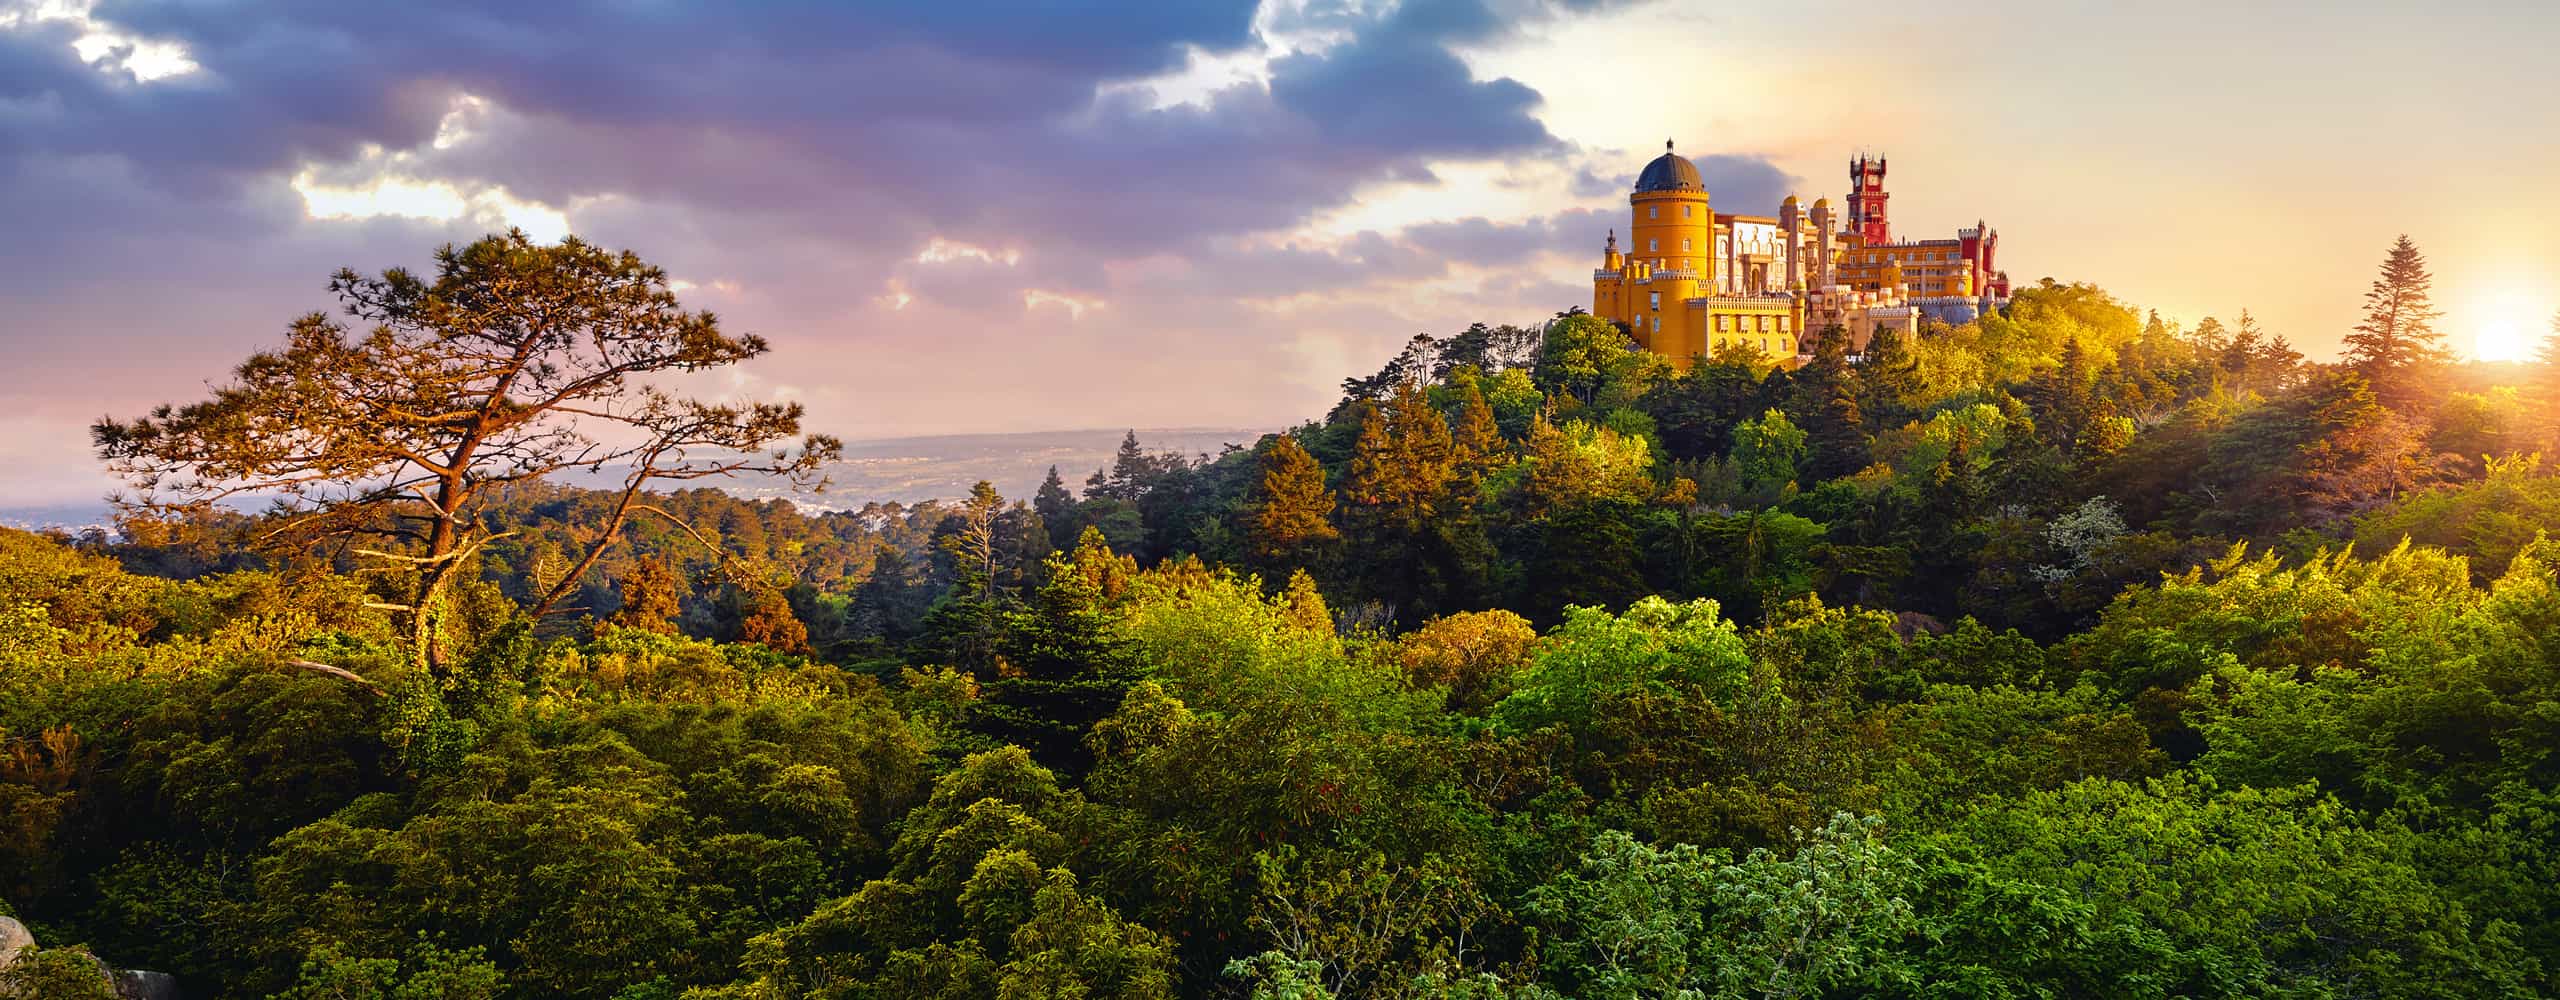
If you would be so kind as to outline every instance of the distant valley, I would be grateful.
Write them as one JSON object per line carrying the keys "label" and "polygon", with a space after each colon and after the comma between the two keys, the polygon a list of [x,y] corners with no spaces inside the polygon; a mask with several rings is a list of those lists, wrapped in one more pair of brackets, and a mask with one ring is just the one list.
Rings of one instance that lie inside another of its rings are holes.
{"label": "distant valley", "polygon": [[[1109,465],[1128,429],[1073,430],[923,436],[847,441],[843,460],[829,467],[825,493],[803,493],[782,482],[750,478],[713,483],[738,495],[755,498],[787,497],[814,508],[856,508],[871,502],[911,503],[964,496],[978,480],[991,481],[1006,498],[1028,499],[1053,464],[1073,490],[1097,469]],[[1216,456],[1230,443],[1249,448],[1267,429],[1235,428],[1141,428],[1134,431],[1147,451]],[[102,500],[0,507],[0,526],[76,531],[109,523],[108,506]],[[597,486],[609,485],[603,477],[563,476],[562,481]]]}

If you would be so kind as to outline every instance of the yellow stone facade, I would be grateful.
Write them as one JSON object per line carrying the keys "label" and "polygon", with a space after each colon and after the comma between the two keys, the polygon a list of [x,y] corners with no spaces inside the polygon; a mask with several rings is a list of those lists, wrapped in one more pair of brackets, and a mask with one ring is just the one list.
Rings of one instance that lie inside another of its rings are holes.
{"label": "yellow stone facade", "polygon": [[[1861,353],[1877,331],[1890,328],[1915,336],[1929,304],[1944,303],[1965,315],[1990,304],[1974,285],[1976,232],[1968,230],[1964,247],[1942,251],[1935,241],[1868,247],[1866,235],[1883,232],[1879,217],[1862,233],[1841,225],[1827,199],[1817,199],[1808,212],[1791,195],[1772,217],[1716,212],[1694,165],[1665,143],[1665,153],[1647,165],[1630,194],[1629,241],[1623,246],[1612,230],[1594,278],[1592,313],[1624,327],[1639,344],[1684,368],[1733,345],[1748,348],[1777,363],[1791,364],[1812,351],[1806,341],[1834,328],[1847,338],[1849,354]],[[1881,163],[1872,169],[1880,183]]]}

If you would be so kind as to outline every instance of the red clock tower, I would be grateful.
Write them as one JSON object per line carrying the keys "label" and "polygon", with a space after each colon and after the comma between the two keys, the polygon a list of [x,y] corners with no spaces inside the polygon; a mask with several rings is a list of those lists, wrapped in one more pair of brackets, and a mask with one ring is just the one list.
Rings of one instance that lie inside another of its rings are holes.
{"label": "red clock tower", "polygon": [[1889,196],[1884,187],[1887,164],[1882,156],[1872,159],[1861,155],[1851,164],[1852,189],[1849,196],[1848,217],[1850,231],[1857,234],[1865,245],[1876,246],[1891,242],[1886,203]]}

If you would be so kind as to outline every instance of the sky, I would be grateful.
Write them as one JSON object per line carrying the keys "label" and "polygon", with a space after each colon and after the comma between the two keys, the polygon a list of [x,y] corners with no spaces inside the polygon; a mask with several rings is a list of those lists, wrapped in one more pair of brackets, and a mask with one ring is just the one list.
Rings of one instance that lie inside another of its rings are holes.
{"label": "sky", "polygon": [[775,347],[703,392],[806,403],[811,428],[853,437],[1111,427],[1279,427],[1322,412],[1344,376],[1373,371],[1409,337],[1584,308],[1604,233],[1627,222],[1626,188],[1667,137],[1699,164],[1719,210],[1770,213],[1783,195],[1841,197],[1854,153],[1888,154],[1896,235],[1936,237],[1983,219],[2001,231],[2001,264],[2016,281],[2087,281],[2186,324],[2244,309],[2318,358],[2334,352],[2388,243],[2405,231],[2429,254],[2450,345],[2477,355],[2513,354],[2560,310],[2560,107],[2560,3],[2232,3],[1709,4],[1588,0],[1287,0],[674,3],[669,0],[352,4],[337,0],[0,0],[0,469],[0,506],[83,501],[109,489],[85,437],[91,421],[194,399],[303,313],[332,308],[324,279],[337,268],[424,267],[434,247],[512,226],[630,249],[668,269],[682,298]]}

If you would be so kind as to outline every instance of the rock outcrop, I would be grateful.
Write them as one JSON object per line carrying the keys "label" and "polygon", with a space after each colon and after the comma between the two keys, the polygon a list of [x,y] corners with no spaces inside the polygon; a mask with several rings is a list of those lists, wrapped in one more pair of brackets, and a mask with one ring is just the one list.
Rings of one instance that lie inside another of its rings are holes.
{"label": "rock outcrop", "polygon": [[33,947],[35,943],[31,932],[20,922],[12,917],[0,915],[0,968],[6,968],[22,952]]}
{"label": "rock outcrop", "polygon": [[[120,1000],[181,1000],[182,994],[174,977],[164,973],[140,970],[116,970],[95,956],[82,953],[81,957],[96,968],[102,985],[107,985]],[[37,950],[37,942],[24,924],[12,917],[0,915],[0,998],[12,997],[16,988],[5,974],[21,955]]]}

